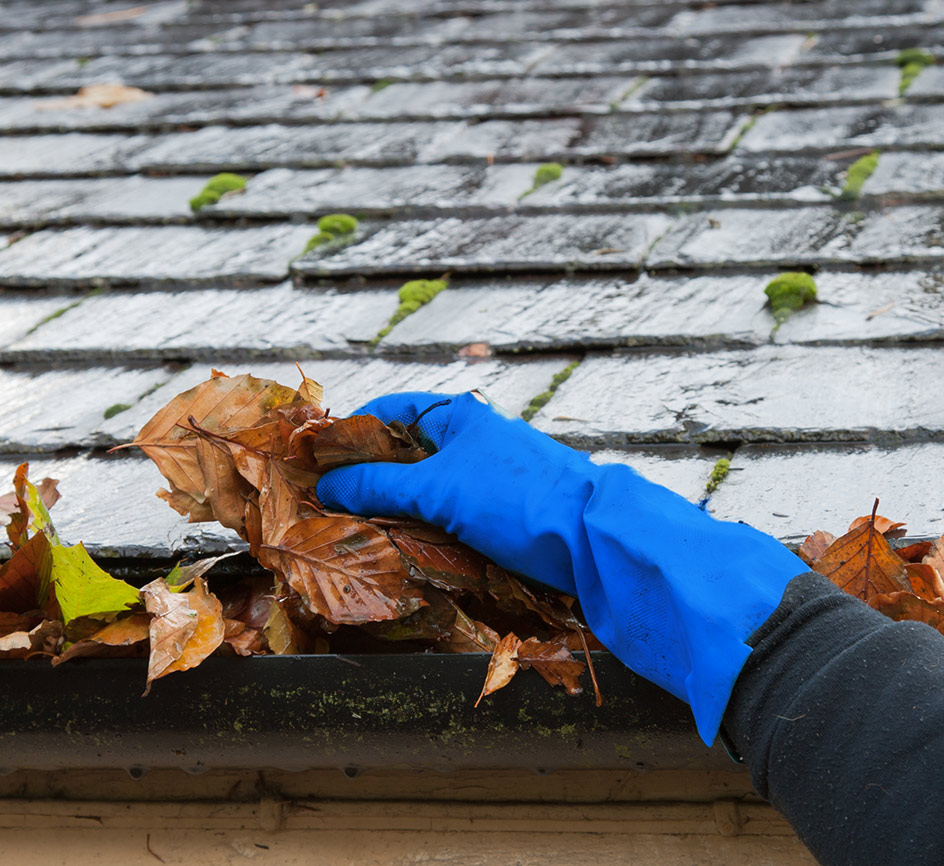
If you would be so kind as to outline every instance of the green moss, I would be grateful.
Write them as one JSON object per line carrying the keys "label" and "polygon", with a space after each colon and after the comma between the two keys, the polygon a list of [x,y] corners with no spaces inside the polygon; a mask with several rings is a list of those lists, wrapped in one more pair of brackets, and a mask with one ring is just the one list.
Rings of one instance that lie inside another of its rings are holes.
{"label": "green moss", "polygon": [[406,282],[398,291],[399,306],[386,326],[380,330],[371,342],[372,346],[376,344],[394,328],[397,324],[434,298],[437,294],[447,287],[447,281],[443,279],[431,280],[419,279]]}
{"label": "green moss", "polygon": [[243,176],[231,173],[220,173],[209,179],[199,194],[190,200],[190,207],[193,212],[197,212],[206,206],[217,203],[224,194],[244,189],[247,182]]}
{"label": "green moss", "polygon": [[859,197],[863,185],[875,170],[878,164],[879,152],[874,151],[857,159],[846,171],[846,180],[839,197],[846,199],[854,199]]}
{"label": "green moss", "polygon": [[375,81],[371,87],[371,92],[377,92],[381,91],[385,89],[394,83],[393,79],[388,78],[385,78]]}
{"label": "green moss", "polygon": [[552,379],[548,389],[543,392],[532,399],[527,407],[522,411],[521,416],[525,421],[530,421],[544,405],[548,403],[556,391],[570,376],[580,363],[580,361],[574,361],[562,370],[555,374]]}
{"label": "green moss", "polygon": [[302,254],[303,255],[320,246],[337,241],[348,241],[357,229],[359,222],[355,216],[339,213],[325,215],[318,220],[317,225],[319,232],[312,236],[307,243]]}
{"label": "green moss", "polygon": [[765,289],[774,317],[777,323],[776,328],[796,311],[800,309],[808,302],[815,302],[817,298],[817,291],[815,282],[809,274],[801,272],[786,272],[781,274],[769,283]]}
{"label": "green moss", "polygon": [[706,485],[706,493],[710,495],[719,487],[726,477],[730,468],[730,457],[718,459],[715,463],[708,481]]}
{"label": "green moss", "polygon": [[562,176],[563,166],[558,163],[542,163],[537,168],[533,180],[532,187],[523,193],[519,198],[523,198],[545,185],[557,180]]}
{"label": "green moss", "polygon": [[917,48],[909,48],[901,51],[895,61],[901,71],[901,76],[899,86],[899,96],[903,96],[916,78],[924,68],[935,63],[934,57],[927,51]]}
{"label": "green moss", "polygon": [[91,59],[90,57],[83,56],[81,57],[77,57],[75,60],[77,67],[81,69],[89,63]]}
{"label": "green moss", "polygon": [[131,408],[131,404],[117,403],[107,408],[103,413],[105,419],[109,419]]}

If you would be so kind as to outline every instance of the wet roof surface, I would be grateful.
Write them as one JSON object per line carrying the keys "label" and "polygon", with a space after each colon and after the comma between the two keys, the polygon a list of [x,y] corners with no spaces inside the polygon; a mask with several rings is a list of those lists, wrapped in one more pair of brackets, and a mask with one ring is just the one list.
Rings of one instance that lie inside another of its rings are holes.
{"label": "wet roof surface", "polygon": [[[744,520],[791,542],[818,528],[840,531],[881,496],[881,512],[908,523],[913,537],[944,533],[940,472],[944,464],[944,68],[927,66],[900,95],[899,51],[915,47],[944,56],[944,4],[938,0],[816,0],[812,2],[605,2],[601,0],[417,0],[109,3],[56,0],[6,3],[0,42],[0,478],[28,459],[34,477],[57,476],[65,498],[54,511],[61,534],[106,556],[165,557],[231,548],[235,537],[208,524],[189,525],[152,495],[162,479],[147,459],[105,449],[128,440],[158,407],[217,368],[296,382],[295,360],[326,386],[326,403],[339,414],[384,391],[482,389],[512,412],[522,412],[574,360],[581,363],[531,420],[537,428],[606,460],[626,462],[699,502],[716,459],[733,452],[731,471],[706,506],[722,518]],[[777,331],[763,289],[780,271],[814,271],[821,303],[798,312]],[[397,307],[397,289],[405,280],[446,274],[450,286],[370,347]],[[302,253],[320,215],[340,211],[361,218],[352,242]],[[108,108],[61,105],[83,86],[121,83],[154,95]],[[247,188],[193,214],[188,204],[212,174],[225,171],[246,175]],[[875,148],[881,156],[857,195],[841,196],[849,165]],[[561,176],[527,195],[539,163],[561,163]]]}

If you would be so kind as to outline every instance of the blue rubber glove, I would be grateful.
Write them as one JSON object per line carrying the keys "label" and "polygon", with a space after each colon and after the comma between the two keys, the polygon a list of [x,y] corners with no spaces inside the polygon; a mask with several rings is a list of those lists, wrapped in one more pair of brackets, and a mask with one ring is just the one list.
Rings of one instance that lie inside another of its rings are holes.
{"label": "blue rubber glove", "polygon": [[598,638],[630,668],[691,705],[700,736],[711,746],[738,674],[752,649],[743,642],[776,609],[788,581],[809,568],[775,539],[744,524],[719,522],[670,490],[650,482],[625,465],[594,465],[587,456],[555,441],[520,419],[504,416],[476,392],[459,395],[408,393],[376,399],[356,412],[413,425],[436,453],[426,460],[408,465],[377,463],[343,467],[324,474],[317,487],[318,496],[327,507],[368,515],[406,515],[439,525],[506,568],[578,598],[589,627]]}

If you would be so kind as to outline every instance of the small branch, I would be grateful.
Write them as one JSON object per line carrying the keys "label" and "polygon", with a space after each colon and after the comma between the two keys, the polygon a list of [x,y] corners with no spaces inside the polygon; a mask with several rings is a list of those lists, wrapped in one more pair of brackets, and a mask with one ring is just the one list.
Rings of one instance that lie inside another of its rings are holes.
{"label": "small branch", "polygon": [[585,656],[592,682],[595,694],[595,705],[598,707],[602,706],[603,701],[601,692],[598,684],[592,659],[586,640],[583,628],[579,626],[576,630],[580,639]]}

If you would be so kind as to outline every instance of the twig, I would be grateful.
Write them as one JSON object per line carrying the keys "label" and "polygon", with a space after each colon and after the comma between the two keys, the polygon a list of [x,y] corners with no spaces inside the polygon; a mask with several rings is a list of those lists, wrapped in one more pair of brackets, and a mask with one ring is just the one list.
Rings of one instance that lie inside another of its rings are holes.
{"label": "twig", "polygon": [[875,531],[875,519],[879,500],[876,496],[870,518],[868,540],[867,544],[866,559],[864,570],[864,582],[867,587],[869,584],[869,573],[872,555],[872,550],[873,538]]}
{"label": "twig", "polygon": [[595,705],[598,707],[602,706],[603,700],[596,676],[594,667],[582,626],[576,629],[580,639],[587,663],[591,679],[595,694]]}
{"label": "twig", "polygon": [[149,832],[146,836],[146,849],[148,853],[162,863],[166,862],[163,858],[152,849],[150,843],[150,836]]}

